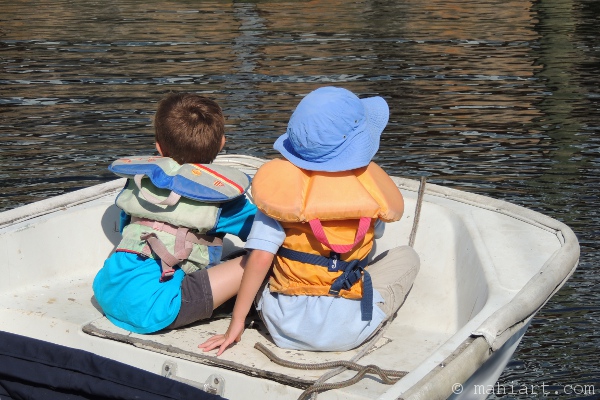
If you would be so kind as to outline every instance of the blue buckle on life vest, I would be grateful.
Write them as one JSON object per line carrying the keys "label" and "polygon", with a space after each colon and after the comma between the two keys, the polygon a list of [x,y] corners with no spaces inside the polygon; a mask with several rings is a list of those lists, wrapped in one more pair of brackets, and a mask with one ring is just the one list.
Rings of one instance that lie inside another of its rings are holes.
{"label": "blue buckle on life vest", "polygon": [[[363,296],[361,300],[361,321],[372,321],[373,296],[373,290],[371,277],[365,268],[368,263],[367,258],[360,260],[355,260],[348,262],[339,259],[339,253],[331,252],[331,257],[326,257],[318,255],[296,251],[288,248],[280,247],[277,254],[282,257],[295,261],[326,267],[327,267],[329,272],[344,271],[341,275],[337,277],[330,287],[329,294],[337,297],[342,289],[348,290],[363,277]],[[335,267],[335,269],[330,268]]]}
{"label": "blue buckle on life vest", "polygon": [[361,299],[361,321],[368,321],[372,320],[373,296],[373,292],[372,281],[370,275],[363,264],[362,260],[354,260],[347,265],[343,273],[333,282],[328,293],[335,296],[339,296],[339,292],[343,289],[348,290],[363,277],[363,295]]}

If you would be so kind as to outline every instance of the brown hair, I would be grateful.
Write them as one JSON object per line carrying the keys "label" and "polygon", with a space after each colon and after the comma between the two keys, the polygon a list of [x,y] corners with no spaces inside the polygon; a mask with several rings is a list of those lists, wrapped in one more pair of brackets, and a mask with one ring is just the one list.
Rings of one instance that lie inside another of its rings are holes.
{"label": "brown hair", "polygon": [[160,145],[163,155],[170,157],[180,164],[191,163],[209,163],[214,160],[221,148],[222,139],[224,135],[224,117],[218,104],[212,100],[199,95],[187,93],[170,93],[159,102],[154,119],[155,131],[155,139]]}

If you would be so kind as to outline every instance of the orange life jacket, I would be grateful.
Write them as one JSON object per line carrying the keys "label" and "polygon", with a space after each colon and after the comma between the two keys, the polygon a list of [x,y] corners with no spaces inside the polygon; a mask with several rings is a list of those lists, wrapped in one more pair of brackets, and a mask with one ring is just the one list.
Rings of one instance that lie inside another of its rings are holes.
{"label": "orange life jacket", "polygon": [[[372,249],[373,242],[374,224],[377,218],[387,223],[401,219],[404,206],[402,195],[393,181],[375,162],[363,168],[340,172],[319,172],[300,169],[287,160],[277,159],[268,162],[259,168],[252,182],[252,196],[256,205],[263,213],[280,222],[286,233],[286,238],[274,261],[273,274],[270,280],[270,291],[290,295],[338,295],[352,299],[362,299],[363,287],[359,278],[351,287],[344,287],[340,290],[331,291],[332,284],[344,273],[334,267],[340,260],[345,263],[365,260]],[[321,264],[299,261],[286,253],[286,249],[313,256],[318,260],[329,259],[327,269]],[[356,237],[361,218],[366,229],[362,238]],[[321,225],[323,232],[315,233]],[[343,249],[337,252],[331,249]]]}

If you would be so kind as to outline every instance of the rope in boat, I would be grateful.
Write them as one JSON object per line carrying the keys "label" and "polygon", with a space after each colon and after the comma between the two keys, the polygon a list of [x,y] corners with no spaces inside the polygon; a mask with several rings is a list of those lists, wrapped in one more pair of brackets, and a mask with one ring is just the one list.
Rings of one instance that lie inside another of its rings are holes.
{"label": "rope in boat", "polygon": [[[377,367],[373,365],[368,365],[362,368],[353,378],[347,380],[334,383],[329,383],[313,384],[308,388],[299,396],[298,400],[303,400],[314,394],[325,391],[337,389],[345,387],[350,386],[357,383],[369,372],[373,372],[371,367]],[[393,384],[400,380],[403,377],[398,377],[393,380],[389,382],[383,382],[389,384]]]}
{"label": "rope in boat", "polygon": [[347,369],[358,371],[356,375],[349,379],[344,381],[333,383],[319,383],[317,381],[309,387],[300,395],[299,400],[320,392],[349,386],[358,382],[368,373],[374,373],[378,375],[385,384],[393,384],[406,375],[406,371],[384,370],[375,365],[368,365],[364,366],[351,361],[346,361],[342,360],[313,364],[299,363],[281,359],[260,343],[256,343],[254,347],[263,353],[272,361],[285,367],[298,369],[311,370],[328,369],[337,367],[341,370],[334,375]]}
{"label": "rope in boat", "polygon": [[285,360],[276,355],[264,345],[257,342],[254,347],[263,353],[272,361],[282,366],[290,368],[308,370],[313,370],[330,369],[341,366],[356,371],[360,371],[365,370],[373,372],[379,375],[382,380],[387,384],[393,384],[400,378],[408,374],[405,371],[385,370],[375,365],[368,365],[364,366],[354,362],[342,360],[311,364],[307,363],[301,363]]}
{"label": "rope in boat", "polygon": [[[339,361],[317,364],[304,364],[283,360],[278,357],[261,344],[257,342],[254,346],[274,362],[280,361],[286,364],[280,364],[291,368],[304,369],[324,369],[322,368],[313,368],[314,365],[332,365],[328,368],[336,368],[324,374],[319,378],[299,396],[298,400],[302,400],[306,398],[310,395],[312,400],[316,399],[319,392],[347,387],[356,383],[362,379],[366,373],[375,371],[369,369],[374,366],[377,370],[387,372],[386,378],[392,377],[391,383],[383,382],[388,384],[392,384],[396,382],[408,373],[404,371],[382,370],[378,367],[373,365],[362,366],[358,373],[353,377],[344,381],[333,383],[322,383],[348,369],[348,365],[359,366],[356,362],[371,350],[377,342],[383,335],[392,322],[393,316],[379,331],[370,341],[370,343],[362,349],[353,357],[348,361]],[[409,246],[413,247],[420,216],[421,208],[426,182],[426,177],[422,176],[420,180],[420,184],[418,194],[413,225],[409,239]]]}
{"label": "rope in boat", "polygon": [[418,194],[417,202],[415,211],[415,215],[411,232],[409,238],[409,246],[414,248],[414,242],[416,235],[417,228],[419,221],[421,209],[426,182],[426,177],[422,176],[420,180],[420,184]]}
{"label": "rope in boat", "polygon": [[[335,376],[345,371],[347,368],[340,366],[335,369],[328,372],[324,374],[315,381],[312,386],[306,389],[305,393],[311,393],[311,399],[314,400],[317,398],[318,392],[316,389],[324,389],[319,391],[331,390],[332,388],[328,388],[324,387],[326,381]],[[355,362],[363,357],[367,353],[371,350],[374,345],[383,335],[388,326],[387,323],[380,330],[371,340],[370,344],[366,346],[358,352],[355,356],[350,359],[351,362]],[[333,388],[333,389],[341,388],[346,386],[341,386]],[[301,399],[304,393],[299,397]]]}

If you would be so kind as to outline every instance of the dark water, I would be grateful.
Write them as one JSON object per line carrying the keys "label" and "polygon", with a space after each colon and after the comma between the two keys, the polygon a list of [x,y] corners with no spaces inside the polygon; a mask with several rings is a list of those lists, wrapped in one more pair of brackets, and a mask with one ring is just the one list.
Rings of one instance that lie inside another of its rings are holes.
{"label": "dark water", "polygon": [[[519,394],[489,396],[508,398],[542,398],[542,383],[550,398],[600,398],[599,323],[600,221],[598,210],[600,191],[600,1],[573,0],[509,1],[452,0],[264,1],[38,1],[0,0],[0,209],[7,209],[112,179],[105,167],[116,157],[153,152],[151,117],[158,99],[168,91],[191,91],[208,95],[220,102],[228,119],[227,152],[266,157],[276,156],[271,143],[283,132],[294,107],[305,94],[322,85],[340,85],[360,94],[385,96],[392,111],[376,160],[391,174],[412,177],[427,175],[430,181],[514,202],[552,216],[568,224],[578,235],[582,251],[579,270],[537,316],[499,383]],[[595,395],[583,393],[583,385],[595,385]],[[524,389],[536,384],[541,390]]]}

